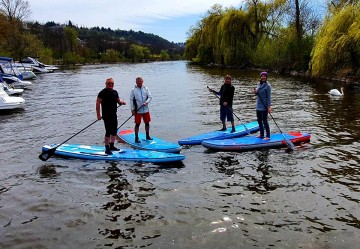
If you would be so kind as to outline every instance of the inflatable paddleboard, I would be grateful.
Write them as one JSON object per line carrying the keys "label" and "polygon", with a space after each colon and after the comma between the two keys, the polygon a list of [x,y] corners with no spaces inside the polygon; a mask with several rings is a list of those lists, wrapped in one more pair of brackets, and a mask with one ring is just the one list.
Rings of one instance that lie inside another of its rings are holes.
{"label": "inflatable paddleboard", "polygon": [[140,141],[140,143],[135,143],[135,134],[133,130],[121,130],[123,131],[118,131],[118,136],[122,142],[126,143],[137,149],[149,150],[160,151],[158,152],[178,153],[180,152],[182,148],[179,144],[175,143],[172,143],[152,136],[152,140],[146,140],[146,135],[143,133],[139,132],[138,136]]}
{"label": "inflatable paddleboard", "polygon": [[204,147],[215,150],[224,151],[242,151],[249,150],[266,148],[285,147],[287,146],[286,141],[283,136],[283,135],[294,144],[298,144],[302,142],[309,142],[312,135],[298,132],[287,132],[289,133],[277,134],[271,134],[270,140],[263,140],[262,138],[258,138],[254,136],[247,136],[230,139],[220,140],[213,140],[203,141],[202,144]]}
{"label": "inflatable paddleboard", "polygon": [[[105,154],[105,150],[104,146],[87,145],[73,144],[63,144],[56,149],[54,154],[60,156],[82,159],[95,160],[120,161],[130,161],[143,162],[160,163],[180,161],[185,159],[185,156],[180,154],[152,151],[144,150],[122,149],[119,151],[113,151],[112,155]],[[42,147],[42,151],[45,152],[50,149],[55,148],[58,144],[54,144],[50,145],[46,145]]]}
{"label": "inflatable paddleboard", "polygon": [[233,133],[230,132],[232,128],[227,128],[227,130],[225,131],[214,131],[197,135],[179,140],[178,143],[181,145],[199,145],[204,141],[211,140],[226,139],[238,137],[246,135],[248,135],[248,132],[253,133],[253,132],[257,132],[259,129],[258,123],[259,122],[255,121],[253,122],[247,123],[235,126],[235,132]]}

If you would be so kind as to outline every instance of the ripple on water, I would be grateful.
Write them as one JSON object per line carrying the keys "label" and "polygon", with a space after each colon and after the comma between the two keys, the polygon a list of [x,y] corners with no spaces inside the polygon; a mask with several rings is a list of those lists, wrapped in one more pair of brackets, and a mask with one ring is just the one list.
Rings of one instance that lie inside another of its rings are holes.
{"label": "ripple on water", "polygon": [[[44,144],[62,142],[96,119],[94,108],[97,93],[102,89],[106,78],[114,77],[120,96],[127,101],[137,75],[142,75],[153,94],[151,132],[156,136],[175,142],[181,138],[216,129],[220,126],[218,100],[207,91],[206,86],[219,89],[225,74],[233,75],[235,88],[234,111],[246,122],[255,120],[255,98],[250,90],[257,84],[258,72],[222,69],[204,69],[181,62],[160,62],[156,63],[106,65],[90,65],[75,69],[39,76],[30,91],[23,93],[28,103],[24,111],[17,111],[1,115],[0,129],[4,135],[0,139],[0,248],[218,248],[355,248],[359,243],[359,148],[359,120],[360,97],[356,87],[347,84],[345,88],[355,89],[339,99],[330,98],[327,93],[333,86],[331,82],[314,83],[272,74],[274,118],[283,132],[295,130],[312,134],[311,143],[296,147],[292,153],[286,153],[284,149],[276,149],[242,152],[210,152],[199,146],[187,146],[180,152],[187,157],[181,164],[162,165],[125,162],[99,162],[52,157],[45,163],[36,158]],[[75,137],[69,142],[102,145],[104,130],[100,121]],[[128,104],[118,110],[119,123],[131,115]],[[271,132],[279,132],[274,122],[270,120]],[[134,124],[131,119],[123,128],[132,129]]]}

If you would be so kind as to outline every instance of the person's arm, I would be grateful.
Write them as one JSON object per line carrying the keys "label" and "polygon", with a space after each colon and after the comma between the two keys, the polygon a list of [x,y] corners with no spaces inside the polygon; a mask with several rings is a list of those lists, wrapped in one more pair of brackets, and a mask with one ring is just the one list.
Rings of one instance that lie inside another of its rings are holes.
{"label": "person's arm", "polygon": [[218,92],[213,89],[209,87],[207,87],[209,91],[209,92],[213,93],[217,95],[221,95],[221,90]]}
{"label": "person's arm", "polygon": [[117,103],[120,105],[126,105],[126,102],[125,101],[120,99],[119,97],[117,100]]}
{"label": "person's arm", "polygon": [[130,94],[130,104],[132,115],[135,115],[137,107],[136,106],[135,92],[135,88],[133,89],[132,90]]}
{"label": "person's arm", "polygon": [[147,98],[145,102],[143,103],[143,107],[144,106],[148,105],[151,101],[152,100],[152,96],[150,90],[147,88],[145,88],[147,96]]}
{"label": "person's arm", "polygon": [[96,103],[96,109],[97,119],[100,120],[102,119],[100,112],[100,107],[102,99],[101,98],[97,98]]}
{"label": "person's arm", "polygon": [[134,105],[134,98],[135,98],[134,94],[134,90],[135,89],[131,90],[130,95],[129,99],[130,97],[130,108],[132,112],[135,108]]}
{"label": "person's arm", "polygon": [[268,97],[267,95],[268,99],[267,97],[268,103],[267,102],[268,107],[268,113],[271,113],[272,112],[271,103],[271,87],[269,84],[268,88],[268,92],[267,90]]}

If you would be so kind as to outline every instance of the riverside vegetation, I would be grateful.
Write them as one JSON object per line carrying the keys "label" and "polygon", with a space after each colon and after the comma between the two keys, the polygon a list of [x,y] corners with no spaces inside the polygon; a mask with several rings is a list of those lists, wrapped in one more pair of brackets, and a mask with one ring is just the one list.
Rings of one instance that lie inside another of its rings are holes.
{"label": "riverside vegetation", "polygon": [[35,22],[30,22],[24,21],[31,15],[30,5],[28,1],[22,0],[8,0],[4,1],[0,1],[0,55],[10,57],[19,60],[26,56],[39,57],[40,61],[49,64],[53,63],[67,65],[74,64],[97,63],[114,63],[123,61],[130,62],[138,62],[154,60],[177,60],[182,58],[184,48],[184,44],[170,42],[156,35],[137,31],[113,30],[109,28],[97,27],[88,28],[75,25],[70,21],[66,24],[59,24],[52,21],[42,24]]}
{"label": "riverside vegetation", "polygon": [[221,5],[215,4],[197,24],[190,27],[185,45],[170,42],[156,35],[133,31],[115,30],[97,27],[88,28],[75,26],[70,20],[67,24],[58,24],[50,21],[44,24],[24,21],[31,15],[29,2],[24,0],[8,0],[0,2],[0,55],[20,59],[25,56],[39,57],[44,63],[69,64],[103,63],[127,61],[138,62],[153,60],[171,60],[186,59],[200,65],[243,68],[253,67],[287,73],[297,72],[308,76],[359,81],[360,77],[360,6],[359,0],[323,0],[327,7],[324,12],[317,6],[310,6],[315,2],[308,0],[245,0],[243,5],[239,8],[234,7],[223,9]]}
{"label": "riverside vegetation", "polygon": [[239,9],[231,8],[223,9],[221,5],[214,5],[200,21],[190,30],[188,39],[186,43],[185,54],[187,59],[202,65],[216,65],[241,68],[252,67],[262,68],[290,73],[294,71],[302,73],[312,77],[326,77],[339,79],[360,80],[360,4],[359,0],[351,1],[342,0],[334,1],[324,1],[327,5],[327,11],[322,16],[319,8],[310,5],[313,1],[301,0],[273,0],[269,1],[247,0],[245,5]]}

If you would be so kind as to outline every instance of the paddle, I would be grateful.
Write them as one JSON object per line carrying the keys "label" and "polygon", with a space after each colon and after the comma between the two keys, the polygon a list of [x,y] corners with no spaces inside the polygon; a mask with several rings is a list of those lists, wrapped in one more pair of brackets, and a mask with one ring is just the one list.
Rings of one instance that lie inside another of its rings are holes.
{"label": "paddle", "polygon": [[60,144],[55,147],[50,149],[46,151],[44,151],[38,156],[40,160],[45,161],[47,161],[50,157],[54,155],[55,151],[58,147],[62,145],[74,137],[88,128],[100,120],[96,120],[90,124],[72,136]]}
{"label": "paddle", "polygon": [[[40,160],[45,161],[46,161],[52,156],[53,156],[57,148],[59,147],[71,139],[85,130],[94,124],[99,121],[98,119],[96,120],[78,132],[66,140],[55,147],[50,149],[46,151],[44,151],[38,156]],[[120,103],[117,107],[117,108],[121,106],[121,104]]]}
{"label": "paddle", "polygon": [[[117,129],[118,130],[129,120],[130,120],[133,115],[133,114],[125,120]],[[136,112],[140,110],[143,106],[143,105],[139,107],[136,111]]]}
{"label": "paddle", "polygon": [[[227,106],[228,108],[232,113],[241,123],[245,128],[248,134],[250,134],[250,131],[249,130],[239,117],[233,112],[232,108]],[[215,92],[215,91],[208,86],[207,87],[208,89],[212,91],[217,98],[220,99],[220,98]]]}
{"label": "paddle", "polygon": [[[288,149],[289,150],[291,151],[294,150],[294,145],[291,141],[287,139],[281,130],[277,123],[273,117],[271,113],[269,113],[269,114],[276,125],[278,129],[284,138],[286,142]],[[263,100],[260,96],[261,95],[257,95],[263,104],[265,106],[266,106]]]}

